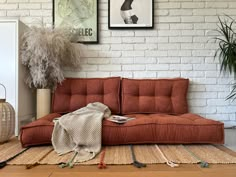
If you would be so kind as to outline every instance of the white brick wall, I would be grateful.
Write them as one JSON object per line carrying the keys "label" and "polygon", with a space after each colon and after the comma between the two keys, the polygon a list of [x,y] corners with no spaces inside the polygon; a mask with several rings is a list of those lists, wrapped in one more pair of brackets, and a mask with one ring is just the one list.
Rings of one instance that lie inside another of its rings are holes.
{"label": "white brick wall", "polygon": [[[65,72],[67,76],[74,77],[98,77],[119,76],[133,78],[155,78],[178,77],[185,77],[190,79],[190,83],[188,99],[189,99],[190,111],[213,119],[227,121],[236,121],[236,102],[225,101],[225,98],[229,92],[229,84],[232,78],[227,75],[223,75],[219,73],[219,62],[213,59],[214,53],[217,46],[213,38],[217,35],[215,31],[218,20],[217,15],[229,14],[236,19],[236,4],[235,0],[155,0],[155,28],[152,30],[108,30],[108,0],[99,0],[99,22],[100,43],[96,45],[87,45],[83,46],[76,44],[80,50],[82,58],[81,61],[82,65],[81,70],[77,72],[67,69]],[[29,25],[34,25],[42,22],[47,25],[51,25],[52,21],[52,0],[0,0],[0,17],[18,17],[24,22]]]}

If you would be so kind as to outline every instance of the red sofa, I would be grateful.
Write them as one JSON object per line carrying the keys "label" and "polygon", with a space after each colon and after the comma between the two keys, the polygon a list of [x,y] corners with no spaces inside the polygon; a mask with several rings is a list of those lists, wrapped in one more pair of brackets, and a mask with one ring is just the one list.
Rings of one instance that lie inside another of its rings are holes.
{"label": "red sofa", "polygon": [[198,115],[194,114],[188,112],[187,96],[189,80],[181,78],[169,79],[128,79],[117,77],[109,78],[68,78],[62,84],[58,86],[53,96],[52,103],[52,113],[29,124],[21,128],[20,139],[23,147],[47,144],[51,144],[51,137],[54,125],[52,121],[54,118],[59,117],[63,114],[70,112],[85,106],[89,103],[94,102],[102,102],[110,108],[113,114],[124,115],[137,118],[124,124],[117,124],[103,119],[102,138],[103,145],[137,144],[146,143],[165,143],[178,144],[201,143],[224,144],[224,125],[220,122],[204,118]]}

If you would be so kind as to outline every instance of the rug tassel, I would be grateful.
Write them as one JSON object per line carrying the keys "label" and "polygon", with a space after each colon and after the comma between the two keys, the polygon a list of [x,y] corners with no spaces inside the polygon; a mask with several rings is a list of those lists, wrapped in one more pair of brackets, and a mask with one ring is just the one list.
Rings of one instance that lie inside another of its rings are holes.
{"label": "rug tassel", "polygon": [[138,168],[146,167],[146,164],[140,162],[136,160],[136,157],[134,152],[133,145],[130,145],[131,155],[132,155],[133,165]]}
{"label": "rug tassel", "polygon": [[0,162],[0,169],[4,168],[7,164],[7,162],[11,161],[12,160],[18,156],[22,154],[29,149],[31,149],[29,147],[25,149],[13,156],[4,161]]}
{"label": "rug tassel", "polygon": [[40,161],[44,159],[49,153],[53,151],[53,149],[51,149],[51,150],[41,157],[38,161],[39,162],[34,162],[36,163],[26,165],[26,169],[31,169],[39,165],[40,165]]}
{"label": "rug tassel", "polygon": [[195,159],[199,161],[198,163],[200,163],[200,167],[203,168],[208,168],[209,167],[209,163],[205,161],[200,158],[190,150],[186,147],[183,145],[182,145],[186,151],[190,153]]}
{"label": "rug tassel", "polygon": [[39,165],[39,163],[37,162],[33,164],[30,164],[26,165],[26,169],[31,169]]}
{"label": "rug tassel", "polygon": [[98,165],[98,168],[101,169],[105,169],[106,167],[106,165],[104,161],[106,149],[105,150],[105,147],[101,153],[100,161]]}
{"label": "rug tassel", "polygon": [[160,153],[163,158],[166,162],[167,165],[173,168],[176,167],[180,166],[179,165],[172,161],[169,161],[167,158],[158,146],[159,145],[155,145],[156,148]]}

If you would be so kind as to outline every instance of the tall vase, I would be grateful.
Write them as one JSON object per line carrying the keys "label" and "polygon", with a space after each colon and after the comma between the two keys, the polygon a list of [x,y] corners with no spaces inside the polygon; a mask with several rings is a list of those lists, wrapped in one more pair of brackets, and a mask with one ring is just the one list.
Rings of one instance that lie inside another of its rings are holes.
{"label": "tall vase", "polygon": [[37,119],[38,119],[50,113],[51,103],[51,90],[49,89],[37,89],[37,105],[36,103],[37,109],[36,107],[37,111]]}

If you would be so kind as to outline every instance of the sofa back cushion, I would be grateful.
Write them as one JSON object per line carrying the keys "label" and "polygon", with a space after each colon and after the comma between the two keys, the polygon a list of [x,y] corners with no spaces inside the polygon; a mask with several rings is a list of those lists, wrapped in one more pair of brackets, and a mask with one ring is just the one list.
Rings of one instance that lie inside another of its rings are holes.
{"label": "sofa back cushion", "polygon": [[52,112],[59,113],[67,113],[83,107],[90,103],[95,102],[99,102],[103,103],[109,107],[114,114],[120,114],[120,84],[121,80],[120,77],[111,77],[109,78],[68,78],[63,81],[61,85],[60,83],[53,95],[52,104]]}
{"label": "sofa back cushion", "polygon": [[187,95],[189,80],[182,78],[177,78],[173,79],[122,79],[122,114],[146,113],[157,113],[178,114],[188,113]]}

